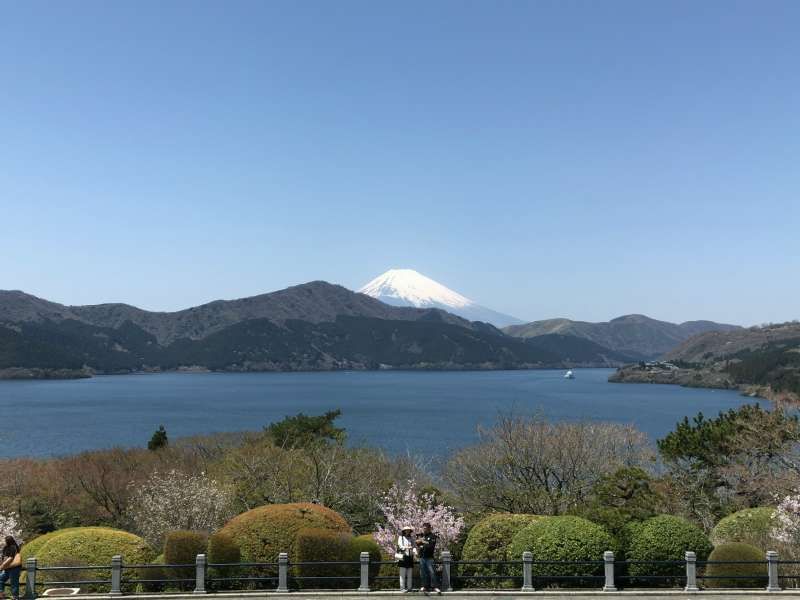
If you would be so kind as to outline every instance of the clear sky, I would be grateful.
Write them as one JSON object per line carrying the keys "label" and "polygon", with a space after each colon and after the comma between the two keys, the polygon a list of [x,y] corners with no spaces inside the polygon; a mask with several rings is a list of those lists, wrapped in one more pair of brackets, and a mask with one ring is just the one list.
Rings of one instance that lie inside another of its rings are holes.
{"label": "clear sky", "polygon": [[560,316],[599,321],[634,311],[674,321],[703,318],[746,324],[800,318],[800,1],[456,1],[117,1],[44,2],[0,1],[0,288],[24,291],[69,304],[123,301],[151,309],[177,309],[218,298],[242,297],[319,278],[356,288],[390,267],[411,267],[496,310],[531,320]]}

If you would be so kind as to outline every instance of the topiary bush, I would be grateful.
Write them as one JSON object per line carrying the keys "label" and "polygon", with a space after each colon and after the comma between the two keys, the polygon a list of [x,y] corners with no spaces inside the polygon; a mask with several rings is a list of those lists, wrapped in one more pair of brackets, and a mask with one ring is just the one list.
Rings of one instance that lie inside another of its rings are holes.
{"label": "topiary bush", "polygon": [[[702,581],[705,588],[762,588],[767,586],[767,568],[765,554],[760,549],[748,544],[737,542],[733,542],[720,545],[714,548],[708,558],[709,563],[706,567]],[[715,564],[716,561],[734,561],[740,564]],[[741,564],[741,562],[751,562],[759,564]]]}
{"label": "topiary bush", "polygon": [[[513,536],[509,554],[515,559],[522,556],[523,552],[532,551],[534,560],[553,561],[597,561],[597,564],[574,565],[565,564],[545,565],[534,565],[534,575],[540,578],[557,577],[561,576],[572,577],[601,575],[603,568],[603,553],[608,550],[618,551],[616,540],[604,527],[577,516],[556,516],[536,520],[520,530]],[[514,573],[519,574],[523,568],[514,564]]]}
{"label": "topiary bush", "polygon": [[[199,531],[177,530],[168,532],[165,538],[163,555],[166,564],[171,565],[179,564],[186,565],[195,565],[197,555],[205,553],[208,543],[208,533]],[[195,567],[182,567],[165,569],[166,578],[180,580],[194,579],[195,575]],[[174,585],[181,590],[194,589],[194,583],[187,581],[179,581]]]}
{"label": "topiary bush", "polygon": [[316,562],[349,562],[353,560],[351,545],[352,535],[325,529],[305,529],[298,532],[296,540],[296,558],[292,561],[299,563],[294,570],[294,578],[345,577],[353,577],[349,580],[293,579],[302,589],[316,588],[343,588],[354,587],[360,576],[360,567],[356,565],[311,565],[305,563]]}
{"label": "topiary bush", "polygon": [[380,547],[375,540],[372,534],[367,534],[350,538],[349,543],[349,556],[348,560],[359,561],[361,552],[368,552],[370,556],[370,566],[369,571],[370,585],[372,586],[380,571],[380,563],[383,559]]}
{"label": "topiary bush", "polygon": [[763,551],[769,550],[769,546],[772,540],[771,533],[773,526],[773,516],[776,510],[771,507],[760,507],[741,510],[721,519],[713,529],[711,535],[711,540],[715,546],[735,542],[740,542],[754,546]]}
{"label": "topiary bush", "polygon": [[[37,550],[37,558],[40,565],[51,566],[110,565],[113,555],[122,555],[124,563],[133,564],[149,563],[157,555],[152,547],[143,539],[131,533],[108,528],[83,527],[64,530],[45,541]],[[106,580],[110,578],[110,569],[72,573],[84,580]],[[45,572],[41,573],[43,582],[57,580],[63,577],[63,572]],[[107,584],[89,585],[90,591],[108,590]],[[137,572],[131,578],[138,579],[147,576]]]}
{"label": "topiary bush", "polygon": [[[162,582],[155,582],[154,580],[162,580],[167,578],[168,576],[163,568],[140,569],[141,575],[140,579],[145,580],[152,580],[154,581],[147,581],[138,585],[136,592],[153,593],[162,592],[166,589],[166,585]],[[164,554],[158,554],[149,564],[160,565],[165,564]]]}
{"label": "topiary bush", "polygon": [[[509,552],[513,536],[520,530],[537,520],[544,518],[535,515],[521,514],[500,513],[487,516],[478,522],[470,529],[463,547],[461,556],[463,561],[494,561],[521,560],[521,556],[512,556]],[[465,564],[460,567],[460,574],[469,576],[510,575],[509,565],[473,565]],[[493,581],[487,580],[486,585],[490,587],[515,587],[515,582],[511,580],[498,580]],[[472,581],[470,586],[478,586],[483,585],[480,581],[476,582]]]}
{"label": "topiary bush", "polygon": [[630,561],[680,561],[675,565],[643,564],[630,564],[627,571],[631,577],[653,575],[673,576],[680,577],[685,575],[685,551],[692,551],[696,553],[698,561],[705,561],[712,549],[712,544],[703,531],[686,519],[670,515],[660,515],[639,523],[635,523],[626,530],[627,547],[626,558]]}
{"label": "topiary bush", "polygon": [[[209,536],[207,547],[207,557],[209,564],[233,564],[241,562],[241,555],[239,547],[228,532],[219,531]],[[216,590],[229,589],[237,586],[236,582],[224,581],[225,579],[240,576],[240,570],[236,567],[209,567],[210,587]]]}
{"label": "topiary bush", "polygon": [[261,506],[239,515],[228,522],[220,531],[230,535],[239,547],[242,560],[246,562],[277,562],[279,552],[288,552],[291,561],[296,560],[297,546],[297,534],[304,529],[323,529],[339,533],[351,533],[350,527],[344,518],[336,512],[323,506],[307,503],[294,503]]}

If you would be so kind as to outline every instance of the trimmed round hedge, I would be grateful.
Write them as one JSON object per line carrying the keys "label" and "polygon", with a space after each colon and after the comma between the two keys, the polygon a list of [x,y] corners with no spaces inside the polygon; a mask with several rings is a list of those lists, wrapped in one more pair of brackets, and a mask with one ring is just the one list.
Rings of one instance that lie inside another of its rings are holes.
{"label": "trimmed round hedge", "polygon": [[711,540],[716,546],[733,542],[739,542],[751,545],[764,551],[768,550],[767,546],[771,540],[771,531],[773,527],[773,517],[775,509],[771,507],[760,507],[741,510],[731,514],[719,521],[712,531]]}
{"label": "trimmed round hedge", "polygon": [[[563,564],[534,565],[534,574],[541,578],[564,576],[574,577],[599,575],[603,568],[603,553],[608,550],[617,551],[617,542],[609,532],[602,526],[577,516],[555,516],[536,520],[520,530],[513,536],[510,551],[511,558],[521,560],[523,553],[528,550],[533,553],[534,561],[580,561],[597,563],[578,565]],[[521,564],[515,567],[515,572],[521,572]]]}
{"label": "trimmed round hedge", "polygon": [[626,559],[630,561],[679,561],[675,564],[630,564],[628,568],[629,575],[634,577],[651,575],[680,576],[685,575],[685,551],[695,551],[698,561],[705,561],[712,549],[712,544],[702,530],[684,518],[670,515],[660,515],[642,522],[631,524],[626,530],[626,538],[628,546],[626,550]]}
{"label": "trimmed round hedge", "polygon": [[368,552],[370,556],[370,562],[369,575],[371,584],[379,574],[381,565],[379,564],[383,559],[380,547],[375,540],[373,534],[365,534],[351,538],[348,560],[356,561],[360,560],[360,554],[363,552]]}
{"label": "trimmed round hedge", "polygon": [[[62,530],[57,532],[35,548],[38,564],[42,566],[95,566],[110,565],[113,556],[122,555],[124,563],[137,564],[149,563],[156,556],[156,552],[146,541],[132,533],[114,529],[98,527],[84,527]],[[105,580],[110,579],[110,569],[70,573],[76,577],[86,580],[92,579]],[[65,579],[63,572],[42,572],[42,581]],[[98,591],[107,590],[107,584],[100,584],[88,587],[90,591]]]}
{"label": "trimmed round hedge", "polygon": [[[229,533],[218,531],[210,536],[208,540],[207,551],[207,559],[210,564],[235,564],[241,562],[241,553],[239,547]],[[209,567],[209,575],[211,579],[225,579],[238,576],[243,574],[236,566],[229,567]],[[211,589],[220,590],[235,587],[235,583],[228,581],[210,581]]]}
{"label": "trimmed round hedge", "polygon": [[[764,588],[767,583],[767,567],[764,553],[753,545],[737,542],[718,545],[708,557],[710,564],[707,565],[703,581],[704,587],[715,588]],[[740,564],[715,564],[715,561],[734,561]],[[751,562],[759,564],[741,564],[743,562]]]}
{"label": "trimmed round hedge", "polygon": [[22,545],[21,554],[23,562],[29,558],[38,557],[39,552],[49,541],[58,536],[67,533],[75,531],[84,531],[89,529],[114,531],[114,529],[105,527],[72,527],[57,530],[38,536],[26,543]]}
{"label": "trimmed round hedge", "polygon": [[291,560],[296,560],[297,550],[297,534],[303,529],[321,529],[339,533],[351,534],[351,528],[345,519],[335,511],[322,506],[310,503],[293,503],[261,506],[239,515],[230,520],[220,531],[231,536],[240,549],[242,560],[246,562],[277,562],[279,552],[288,552]]}
{"label": "trimmed round hedge", "polygon": [[[295,574],[300,577],[317,578],[330,576],[347,577],[358,577],[360,573],[360,565],[318,565],[308,564],[315,562],[350,562],[352,558],[351,541],[352,536],[347,533],[337,532],[325,529],[305,529],[298,532],[297,537],[297,554],[294,561],[301,564],[295,567]],[[334,581],[321,579],[294,580],[302,589],[351,587],[355,579]]]}
{"label": "trimmed round hedge", "polygon": [[[536,520],[543,518],[535,515],[523,514],[497,513],[487,516],[478,522],[470,529],[463,547],[461,558],[465,561],[503,561],[512,560],[509,552],[513,536],[519,531]],[[493,565],[465,564],[460,567],[460,574],[472,576],[506,575],[510,574],[509,565]],[[511,587],[515,585],[513,581],[507,580],[488,581],[489,586]]]}
{"label": "trimmed round hedge", "polygon": [[[175,530],[167,533],[165,537],[163,553],[165,564],[172,564],[195,565],[197,554],[206,553],[209,537],[207,532],[186,530]],[[174,568],[169,570],[169,578],[178,579],[192,579],[195,575],[195,566],[190,567]],[[193,589],[193,583],[183,581],[175,583],[181,590]]]}

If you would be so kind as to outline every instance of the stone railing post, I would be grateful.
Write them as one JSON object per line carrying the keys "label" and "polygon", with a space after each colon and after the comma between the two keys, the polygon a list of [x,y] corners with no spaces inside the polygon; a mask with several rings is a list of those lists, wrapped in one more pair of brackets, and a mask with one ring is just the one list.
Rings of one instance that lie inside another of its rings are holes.
{"label": "stone railing post", "polygon": [[615,567],[614,563],[615,559],[613,551],[605,551],[603,555],[605,582],[603,588],[603,592],[612,592],[617,591],[615,584]]}
{"label": "stone railing post", "polygon": [[370,556],[368,552],[360,552],[360,585],[357,592],[370,592],[369,583],[369,568]]}
{"label": "stone railing post", "polygon": [[123,566],[122,556],[116,555],[111,558],[111,584],[110,595],[121,595],[122,568]]}
{"label": "stone railing post", "polygon": [[37,561],[35,557],[26,559],[26,592],[25,596],[27,600],[34,600],[36,597],[36,577]]}
{"label": "stone railing post", "polygon": [[288,592],[288,567],[289,559],[287,553],[281,552],[278,557],[278,583],[277,592]]}
{"label": "stone railing post", "polygon": [[453,592],[453,556],[448,549],[447,550],[442,551],[442,580],[440,583],[442,592]]}
{"label": "stone railing post", "polygon": [[772,592],[781,590],[778,572],[778,553],[775,551],[767,551],[766,556],[768,571],[768,582],[767,591]]}
{"label": "stone railing post", "polygon": [[530,551],[525,551],[522,556],[523,566],[523,584],[521,592],[530,592],[534,591],[532,572],[533,570],[533,555]]}
{"label": "stone railing post", "polygon": [[686,571],[686,583],[685,592],[695,592],[700,590],[697,585],[696,570],[696,553],[691,551],[685,551]]}
{"label": "stone railing post", "polygon": [[451,576],[452,558],[450,551],[444,551],[441,553],[442,571],[442,579],[440,583],[442,592],[452,592]]}
{"label": "stone railing post", "polygon": [[198,554],[196,557],[196,578],[194,594],[206,594],[206,580],[207,558],[205,554]]}

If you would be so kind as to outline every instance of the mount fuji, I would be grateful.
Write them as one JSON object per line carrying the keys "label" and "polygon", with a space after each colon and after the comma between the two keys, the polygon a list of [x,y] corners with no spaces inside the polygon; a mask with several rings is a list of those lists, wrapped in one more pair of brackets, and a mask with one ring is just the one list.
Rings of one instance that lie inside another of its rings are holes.
{"label": "mount fuji", "polygon": [[357,291],[394,306],[410,306],[420,308],[438,308],[469,320],[487,322],[497,327],[503,327],[522,323],[522,321],[512,316],[501,313],[485,307],[412,269],[391,269],[371,281]]}

